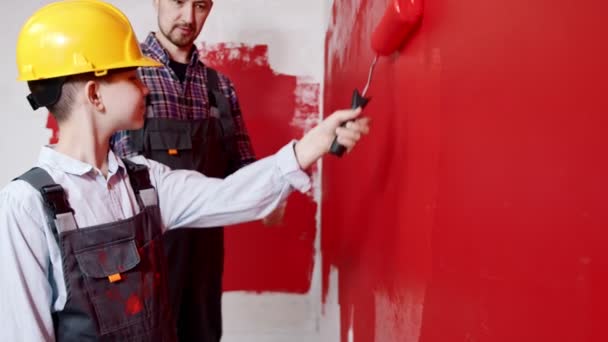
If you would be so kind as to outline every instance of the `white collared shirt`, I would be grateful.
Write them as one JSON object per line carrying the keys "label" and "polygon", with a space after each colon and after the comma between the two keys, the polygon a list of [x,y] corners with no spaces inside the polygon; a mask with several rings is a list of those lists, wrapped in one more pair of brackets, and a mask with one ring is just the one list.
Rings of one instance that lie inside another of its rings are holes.
{"label": "white collared shirt", "polygon": [[[0,333],[0,341],[54,341],[52,312],[62,310],[66,302],[66,292],[60,250],[47,222],[40,194],[26,182],[19,180],[7,185],[0,193],[0,321],[4,322]],[[244,167],[225,179],[208,178],[195,171],[182,170],[172,171],[166,166],[140,156],[132,157],[132,161],[149,167],[151,184],[157,189],[162,222],[164,231],[181,227],[212,227],[228,225],[263,218],[273,210],[295,189],[304,192],[310,189],[310,179],[300,168],[295,157],[292,142],[274,155]],[[37,166],[45,170],[64,188],[78,226],[82,228],[98,225],[132,217],[140,211],[138,204],[129,182],[124,163],[111,152],[108,156],[108,174],[107,179],[93,166],[59,153],[51,147],[42,147]]]}

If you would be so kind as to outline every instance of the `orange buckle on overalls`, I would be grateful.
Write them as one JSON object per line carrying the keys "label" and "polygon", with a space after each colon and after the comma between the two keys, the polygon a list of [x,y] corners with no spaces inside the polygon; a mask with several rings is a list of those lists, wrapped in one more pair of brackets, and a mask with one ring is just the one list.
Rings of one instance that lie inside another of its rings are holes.
{"label": "orange buckle on overalls", "polygon": [[178,150],[176,149],[169,149],[168,152],[169,155],[178,155]]}
{"label": "orange buckle on overalls", "polygon": [[122,277],[120,273],[116,273],[109,276],[108,277],[110,283],[114,283],[119,281],[122,280]]}

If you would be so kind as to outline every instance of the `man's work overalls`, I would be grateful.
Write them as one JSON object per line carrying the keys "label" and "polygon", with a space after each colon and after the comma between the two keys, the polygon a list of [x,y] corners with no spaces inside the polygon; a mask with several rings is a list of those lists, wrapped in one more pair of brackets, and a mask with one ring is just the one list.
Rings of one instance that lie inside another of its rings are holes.
{"label": "man's work overalls", "polygon": [[[178,336],[180,341],[218,342],[222,335],[222,321],[221,304],[224,257],[224,233],[222,227],[214,228],[183,228],[167,232],[164,237],[164,244],[169,270],[169,282],[170,302],[177,319]],[[207,118],[190,120],[147,117],[143,129],[129,132],[132,151],[136,151],[148,158],[162,163],[174,169],[195,170],[209,177],[224,178],[237,169],[239,156],[236,150],[235,125],[229,100],[220,91],[217,71],[207,68],[207,83],[210,111],[211,115]]]}

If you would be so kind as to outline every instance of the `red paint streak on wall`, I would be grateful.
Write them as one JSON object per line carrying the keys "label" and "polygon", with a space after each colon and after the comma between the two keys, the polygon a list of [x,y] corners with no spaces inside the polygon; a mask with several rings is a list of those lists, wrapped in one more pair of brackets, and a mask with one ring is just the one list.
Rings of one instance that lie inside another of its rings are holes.
{"label": "red paint streak on wall", "polygon": [[56,121],[54,117],[53,117],[50,112],[47,116],[47,120],[46,127],[47,128],[51,130],[52,134],[49,140],[50,145],[51,144],[55,144],[58,142],[59,138],[59,129]]}
{"label": "red paint streak on wall", "polygon": [[[272,154],[292,139],[301,137],[304,128],[291,122],[298,123],[306,118],[317,116],[319,111],[319,84],[308,83],[293,76],[278,74],[271,69],[268,63],[268,47],[261,45],[256,46],[219,44],[202,46],[203,59],[211,66],[230,77],[234,83],[240,100],[240,104],[253,144],[257,157],[263,157]],[[282,226],[276,227],[267,227],[259,222],[255,222],[227,229],[225,243],[226,249],[224,286],[225,290],[269,291],[304,293],[309,290],[314,260],[314,243],[316,232],[316,205],[310,196],[297,193],[290,196]],[[315,95],[310,99],[299,96],[304,91]]]}
{"label": "red paint streak on wall", "polygon": [[[324,168],[323,236],[324,280],[332,266],[339,270],[342,341],[346,339],[352,316],[355,341],[441,342],[446,341],[608,341],[608,328],[603,324],[608,313],[608,272],[606,194],[608,190],[605,129],[608,125],[606,88],[608,52],[601,29],[608,4],[588,1],[583,4],[542,0],[532,2],[491,0],[483,2],[466,0],[453,2],[426,0],[422,27],[398,54],[380,60],[370,93],[373,99],[366,111],[373,117],[373,133],[354,153],[340,160],[328,158]],[[374,54],[370,48],[370,34],[389,1],[336,0],[327,41],[325,112],[348,105],[352,87],[361,87]],[[355,20],[335,20],[355,5]],[[349,33],[343,40],[333,39],[341,27]]]}
{"label": "red paint streak on wall", "polygon": [[[301,137],[307,122],[314,121],[319,111],[319,84],[274,72],[268,64],[268,47],[264,45],[255,46],[219,44],[203,46],[201,53],[205,62],[231,78],[235,85],[240,100],[240,104],[256,154],[260,158],[274,153],[291,140]],[[314,261],[314,243],[316,232],[316,204],[310,196],[297,193],[290,196],[282,225],[275,227],[266,227],[260,222],[247,223],[226,230],[225,244],[226,248],[224,282],[224,290],[269,291],[304,293],[309,291]],[[54,131],[49,143],[56,143],[58,139],[58,127],[50,113],[46,126]]]}

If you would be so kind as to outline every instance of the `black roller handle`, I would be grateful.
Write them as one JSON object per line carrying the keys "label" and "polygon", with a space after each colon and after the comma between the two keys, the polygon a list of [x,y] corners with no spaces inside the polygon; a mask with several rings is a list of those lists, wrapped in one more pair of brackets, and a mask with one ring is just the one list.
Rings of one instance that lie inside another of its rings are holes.
{"label": "black roller handle", "polygon": [[[351,109],[355,109],[359,107],[364,108],[372,98],[366,98],[361,95],[357,89],[355,89],[352,96],[351,105]],[[341,158],[346,151],[346,147],[342,145],[337,142],[337,136],[332,143],[330,149],[330,153]],[[341,127],[344,127],[348,121],[347,121],[343,123],[342,122]]]}

